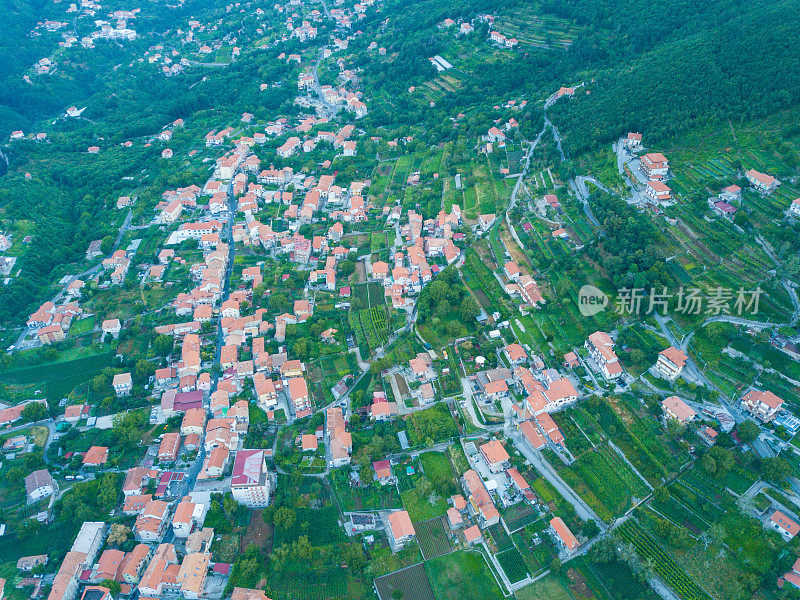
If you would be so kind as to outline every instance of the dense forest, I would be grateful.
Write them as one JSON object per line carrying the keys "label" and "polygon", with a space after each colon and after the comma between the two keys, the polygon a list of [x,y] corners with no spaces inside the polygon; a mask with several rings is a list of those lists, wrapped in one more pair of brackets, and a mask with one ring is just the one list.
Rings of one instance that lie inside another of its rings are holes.
{"label": "dense forest", "polygon": [[[363,27],[371,33],[390,33],[387,52],[393,59],[382,62],[362,60],[371,93],[389,93],[392,98],[391,109],[372,118],[395,125],[404,118],[438,129],[446,117],[466,106],[476,107],[505,96],[543,98],[562,86],[586,81],[591,96],[579,94],[574,100],[557,104],[551,111],[573,154],[579,154],[631,130],[646,130],[650,140],[663,139],[713,119],[749,119],[774,113],[800,101],[800,53],[794,42],[800,33],[796,2],[789,0],[775,3],[762,0],[693,2],[689,0],[672,0],[662,3],[618,2],[587,0],[549,0],[533,7],[543,13],[570,20],[583,30],[567,51],[539,48],[471,73],[459,89],[439,100],[435,108],[421,105],[410,97],[406,90],[431,78],[430,56],[444,54],[449,44],[437,28],[443,18],[467,18],[486,11],[494,15],[523,10],[531,3],[509,0],[489,3],[475,0],[454,6],[442,0],[419,2],[399,0],[387,4],[399,15],[388,22],[367,20]],[[478,25],[478,35],[487,35],[488,25]]]}
{"label": "dense forest", "polygon": [[[800,51],[794,41],[800,34],[796,3],[787,1],[775,3],[753,2],[697,4],[677,1],[671,3],[683,22],[695,23],[693,27],[680,27],[671,35],[653,30],[652,50],[638,56],[636,50],[646,46],[642,31],[633,27],[620,45],[631,58],[601,71],[590,88],[591,98],[580,97],[556,107],[554,120],[565,133],[570,150],[579,153],[615,139],[627,131],[647,131],[650,140],[664,139],[710,121],[720,119],[746,120],[765,116],[800,102]],[[581,2],[587,6],[582,18],[587,19],[607,3]],[[617,15],[628,14],[631,21],[640,20],[642,12],[622,7]],[[704,11],[692,17],[696,6],[710,6],[714,12]]]}

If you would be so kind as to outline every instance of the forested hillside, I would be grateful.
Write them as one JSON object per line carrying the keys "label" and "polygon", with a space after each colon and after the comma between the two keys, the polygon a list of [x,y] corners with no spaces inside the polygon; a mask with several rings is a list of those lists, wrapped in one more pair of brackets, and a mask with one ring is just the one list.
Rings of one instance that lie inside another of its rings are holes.
{"label": "forested hillside", "polygon": [[[797,2],[785,1],[776,3],[756,2],[708,3],[708,11],[699,12],[691,2],[668,2],[670,10],[653,15],[614,3],[552,3],[548,6],[581,20],[592,21],[594,16],[611,13],[619,18],[615,43],[621,51],[619,58],[600,71],[590,88],[591,97],[564,104],[556,112],[558,123],[563,126],[573,152],[581,152],[611,141],[628,130],[645,131],[656,140],[672,136],[714,119],[732,119],[742,122],[782,110],[800,101],[800,50],[795,42],[800,34]],[[676,25],[675,31],[664,30],[664,23]],[[597,19],[602,25],[611,26],[607,17]],[[622,14],[632,15],[627,18],[631,28],[626,27]]]}

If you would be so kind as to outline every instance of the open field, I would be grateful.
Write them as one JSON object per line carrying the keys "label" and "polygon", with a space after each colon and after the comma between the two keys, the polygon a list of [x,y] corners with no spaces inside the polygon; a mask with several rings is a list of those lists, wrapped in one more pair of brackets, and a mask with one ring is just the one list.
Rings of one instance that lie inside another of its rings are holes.
{"label": "open field", "polygon": [[425,564],[416,565],[376,579],[374,583],[380,600],[392,600],[397,597],[396,590],[402,592],[401,598],[407,598],[417,600],[436,600],[426,572]]}
{"label": "open field", "polygon": [[468,551],[460,551],[425,562],[425,567],[435,594],[436,600],[501,600],[502,594],[482,555],[478,552]]}
{"label": "open field", "polygon": [[453,550],[446,532],[446,523],[444,517],[439,517],[428,521],[416,523],[414,523],[414,527],[418,543],[425,559],[431,559],[448,553]]}

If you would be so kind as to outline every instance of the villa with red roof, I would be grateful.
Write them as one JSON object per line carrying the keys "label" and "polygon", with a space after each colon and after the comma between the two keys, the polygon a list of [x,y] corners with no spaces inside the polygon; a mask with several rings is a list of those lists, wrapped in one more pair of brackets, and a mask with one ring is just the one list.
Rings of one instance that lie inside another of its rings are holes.
{"label": "villa with red roof", "polygon": [[590,335],[585,344],[590,356],[599,368],[601,373],[606,380],[612,380],[621,376],[623,372],[617,356],[613,349],[615,344],[611,337],[605,332],[597,331]]}
{"label": "villa with red roof", "polygon": [[673,347],[669,347],[659,353],[657,361],[654,368],[656,374],[670,381],[676,380],[680,375],[689,357],[680,350]]}
{"label": "villa with red roof", "polygon": [[696,412],[677,396],[670,396],[662,401],[662,408],[667,416],[681,424],[685,424],[695,419],[697,415]]}
{"label": "villa with red roof", "polygon": [[780,397],[769,391],[751,390],[742,398],[741,403],[742,408],[765,423],[773,420],[782,409],[783,401]]}
{"label": "villa with red roof", "polygon": [[779,532],[784,539],[788,541],[795,537],[800,530],[800,525],[795,521],[779,510],[776,510],[770,517],[769,522],[773,529]]}
{"label": "villa with red roof", "polygon": [[270,480],[266,462],[266,450],[244,449],[236,452],[231,481],[231,489],[234,500],[251,508],[262,508],[268,506],[270,495]]}
{"label": "villa with red roof", "polygon": [[558,544],[567,554],[571,554],[578,548],[579,544],[574,535],[560,517],[554,517],[550,522],[550,530],[554,538]]}
{"label": "villa with red roof", "polygon": [[758,191],[764,194],[768,194],[776,190],[780,183],[775,177],[750,169],[745,174],[745,176],[751,185]]}

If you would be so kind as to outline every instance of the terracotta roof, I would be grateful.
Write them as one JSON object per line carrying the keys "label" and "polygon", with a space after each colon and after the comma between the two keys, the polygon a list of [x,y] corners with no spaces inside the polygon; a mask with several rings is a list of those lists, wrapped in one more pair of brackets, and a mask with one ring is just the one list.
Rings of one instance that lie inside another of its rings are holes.
{"label": "terracotta roof", "polygon": [[104,464],[108,461],[109,447],[95,446],[91,446],[84,456],[82,463],[85,465],[100,465]]}
{"label": "terracotta roof", "polygon": [[769,391],[752,390],[743,397],[743,400],[753,402],[766,404],[771,409],[777,409],[781,407],[784,401],[776,395]]}
{"label": "terracotta roof", "polygon": [[572,551],[578,547],[578,541],[560,517],[555,517],[550,521],[550,525],[558,536],[569,550]]}
{"label": "terracotta roof", "polygon": [[507,469],[508,474],[517,486],[522,490],[529,489],[530,485],[525,479],[518,471],[515,467]]}
{"label": "terracotta roof", "polygon": [[780,511],[775,511],[770,518],[771,522],[791,536],[794,537],[800,530],[800,525]]}
{"label": "terracotta roof", "polygon": [[509,460],[510,457],[502,444],[499,440],[493,440],[480,446],[480,450],[490,464],[501,463]]}
{"label": "terracotta roof", "polygon": [[663,400],[662,407],[667,410],[679,420],[683,422],[693,419],[697,413],[682,400],[676,396],[671,396]]}
{"label": "terracotta roof", "polygon": [[686,361],[688,360],[688,356],[680,350],[672,346],[658,353],[677,366],[681,366],[685,365]]}
{"label": "terracotta roof", "polygon": [[471,543],[480,538],[481,538],[482,534],[480,529],[477,525],[473,525],[473,526],[464,530],[464,535],[467,542]]}
{"label": "terracotta roof", "polygon": [[416,534],[408,512],[404,510],[399,510],[388,515],[388,521],[394,538],[397,539],[407,536],[412,536]]}
{"label": "terracotta roof", "polygon": [[454,507],[450,507],[447,511],[447,517],[451,527],[453,527],[462,523],[463,523],[463,518],[460,513],[458,509]]}

